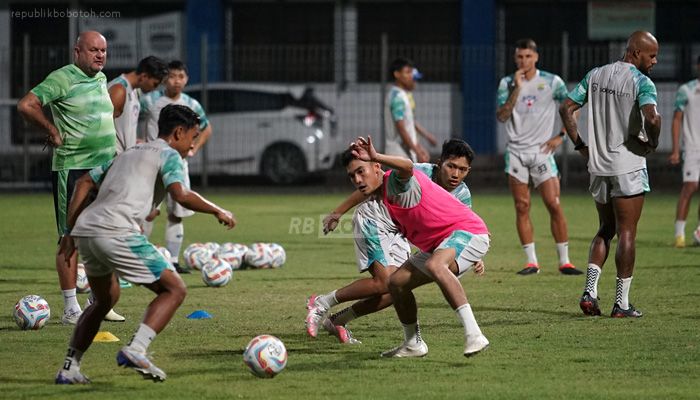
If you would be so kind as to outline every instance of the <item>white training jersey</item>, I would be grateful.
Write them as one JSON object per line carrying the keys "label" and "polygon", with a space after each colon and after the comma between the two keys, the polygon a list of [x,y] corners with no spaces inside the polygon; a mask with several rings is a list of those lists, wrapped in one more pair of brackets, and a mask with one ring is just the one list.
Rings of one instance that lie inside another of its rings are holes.
{"label": "white training jersey", "polygon": [[146,141],[152,141],[157,139],[158,135],[158,119],[160,115],[160,111],[166,106],[170,104],[183,105],[188,107],[198,115],[200,119],[200,130],[204,129],[210,124],[202,107],[198,101],[185,93],[181,93],[177,99],[173,99],[165,95],[164,88],[160,88],[149,93],[141,97],[141,113],[145,115],[146,123]]}
{"label": "white training jersey", "polygon": [[675,102],[675,111],[679,111],[683,113],[682,128],[682,135],[683,151],[687,154],[700,152],[700,87],[699,80],[695,79],[688,82],[683,85],[678,89]]}
{"label": "white training jersey", "polygon": [[95,183],[99,185],[97,197],[79,216],[70,235],[78,237],[114,237],[127,236],[141,233],[141,225],[154,206],[163,200],[166,189],[170,184],[179,183],[185,186],[185,173],[182,156],[162,139],[156,141],[138,144],[127,149],[113,160],[88,172]]}
{"label": "white training jersey", "polygon": [[657,105],[657,92],[654,83],[633,65],[622,61],[595,68],[589,72],[584,78],[569,94],[569,99],[581,105],[589,102],[588,119],[588,137],[589,155],[588,168],[590,173],[599,176],[616,176],[636,171],[646,167],[646,160],[637,141],[631,138],[646,134],[643,125],[642,106],[650,104]]}
{"label": "white training jersey", "polygon": [[[567,90],[564,82],[559,76],[542,70],[537,70],[535,76],[530,81],[523,79],[520,89],[519,96],[514,107],[510,118],[504,123],[508,137],[507,148],[512,151],[525,152],[539,152],[539,147],[552,137],[556,115],[558,110],[557,103],[563,101],[567,95]],[[499,107],[504,105],[515,87],[514,73],[501,79],[499,84],[497,98]]]}
{"label": "white training jersey", "polygon": [[385,154],[409,158],[415,162],[417,158],[415,152],[407,147],[403,141],[396,126],[396,122],[403,120],[406,129],[411,140],[416,143],[418,138],[415,126],[414,115],[415,104],[411,93],[404,90],[398,86],[392,85],[385,101],[384,111],[385,133]]}
{"label": "white training jersey", "polygon": [[114,119],[117,137],[117,155],[126,149],[135,145],[137,136],[137,127],[140,110],[140,90],[134,89],[126,78],[125,73],[121,75],[108,83],[108,89],[115,85],[121,85],[125,88],[126,94],[123,110],[120,116]]}

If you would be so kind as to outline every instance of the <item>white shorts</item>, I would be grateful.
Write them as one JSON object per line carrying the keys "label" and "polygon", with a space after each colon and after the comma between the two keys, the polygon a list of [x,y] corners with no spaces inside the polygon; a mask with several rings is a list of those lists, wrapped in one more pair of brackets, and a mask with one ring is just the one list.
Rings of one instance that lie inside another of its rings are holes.
{"label": "white shorts", "polygon": [[696,182],[700,181],[700,154],[696,153],[689,154],[688,152],[684,152],[683,157],[683,182]]}
{"label": "white shorts", "polygon": [[353,232],[357,265],[359,272],[367,271],[375,261],[385,266],[392,266],[399,267],[407,260],[410,253],[410,245],[404,236],[400,233],[391,219],[384,212],[385,208],[381,202],[369,200],[358,205],[353,215]]}
{"label": "white shorts", "polygon": [[[168,215],[173,215],[179,218],[183,218],[193,216],[195,212],[184,207],[172,199],[168,192],[166,195],[166,207]],[[183,159],[184,169],[184,173],[185,185],[188,190],[190,189],[190,181],[189,176],[188,163],[186,159]]]}
{"label": "white shorts", "polygon": [[591,174],[589,190],[597,203],[606,204],[613,198],[618,197],[625,197],[638,195],[650,191],[649,181],[646,168],[618,176],[598,176]]}
{"label": "white shorts", "polygon": [[[471,268],[486,255],[490,245],[490,239],[488,234],[482,234],[474,235],[465,231],[455,231],[439,245],[436,249],[453,248],[456,252],[455,260],[458,267],[458,278],[471,269]],[[432,279],[435,279],[425,266],[427,260],[433,253],[420,251],[409,258],[409,262],[416,268]]]}
{"label": "white shorts", "polygon": [[553,154],[545,154],[540,152],[524,153],[515,152],[511,150],[506,150],[505,155],[505,172],[524,184],[528,184],[531,177],[534,187],[538,187],[542,183],[552,178],[557,178],[559,173]]}
{"label": "white shorts", "polygon": [[136,284],[150,284],[160,279],[161,273],[167,269],[170,263],[143,234],[124,237],[76,237],[75,239],[88,276],[98,277],[108,275],[114,272],[123,279]]}

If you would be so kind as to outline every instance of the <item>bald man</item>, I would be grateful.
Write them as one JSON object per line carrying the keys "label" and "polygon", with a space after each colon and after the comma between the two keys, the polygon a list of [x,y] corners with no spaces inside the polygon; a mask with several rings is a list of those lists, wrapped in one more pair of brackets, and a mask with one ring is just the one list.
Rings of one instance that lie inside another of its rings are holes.
{"label": "bald man", "polygon": [[[74,62],[52,72],[20,100],[17,107],[19,112],[26,120],[42,129],[46,136],[46,144],[53,148],[52,169],[52,183],[57,231],[59,238],[70,232],[71,227],[66,224],[67,211],[76,181],[86,172],[114,158],[116,151],[116,133],[113,117],[113,107],[107,88],[107,80],[103,71],[107,56],[107,41],[99,32],[87,31],[80,34],[73,49]],[[64,311],[61,321],[65,324],[76,324],[82,312],[76,296],[77,255],[67,262],[62,257],[56,256],[55,262],[64,299]],[[41,107],[49,105],[53,116],[53,123],[44,114]],[[112,320],[125,320],[117,314],[110,314]]]}
{"label": "bald man", "polygon": [[[653,66],[657,63],[658,43],[655,37],[647,32],[637,31],[630,36],[623,59],[614,63],[595,68],[572,90],[560,108],[560,113],[568,135],[579,152],[588,159],[588,168],[590,175],[590,190],[595,201],[600,223],[600,227],[591,244],[589,255],[586,284],[579,304],[585,315],[601,315],[597,293],[599,276],[610,249],[610,241],[617,233],[618,241],[615,256],[617,271],[615,303],[610,316],[617,318],[639,318],[643,314],[629,303],[629,294],[635,262],[635,244],[637,224],[641,215],[645,193],[650,191],[645,155],[654,151],[658,144],[661,122],[661,118],[657,111],[657,91],[649,76]],[[579,134],[574,112],[589,102],[587,143]]]}

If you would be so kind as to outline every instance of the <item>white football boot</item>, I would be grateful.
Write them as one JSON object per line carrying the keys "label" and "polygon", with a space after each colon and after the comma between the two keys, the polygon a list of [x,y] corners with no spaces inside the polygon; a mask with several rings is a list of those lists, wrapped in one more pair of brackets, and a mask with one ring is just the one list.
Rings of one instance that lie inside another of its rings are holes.
{"label": "white football boot", "polygon": [[482,334],[476,336],[469,336],[465,341],[464,356],[469,357],[473,356],[484,350],[489,346],[489,342],[486,337]]}

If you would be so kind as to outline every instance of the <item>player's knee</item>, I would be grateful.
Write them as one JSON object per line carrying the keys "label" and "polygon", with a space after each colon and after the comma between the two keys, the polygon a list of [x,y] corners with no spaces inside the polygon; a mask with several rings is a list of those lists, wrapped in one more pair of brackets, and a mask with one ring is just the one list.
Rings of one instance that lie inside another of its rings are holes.
{"label": "player's knee", "polygon": [[374,285],[375,293],[377,295],[385,294],[389,292],[389,288],[391,275],[383,275],[381,276],[377,276],[373,277],[373,281]]}
{"label": "player's knee", "polygon": [[525,199],[519,199],[515,200],[515,208],[517,213],[528,213],[530,208],[530,201]]}
{"label": "player's knee", "polygon": [[439,275],[448,270],[448,265],[445,264],[441,262],[432,259],[428,259],[425,264],[425,268],[434,276],[435,276]]}

